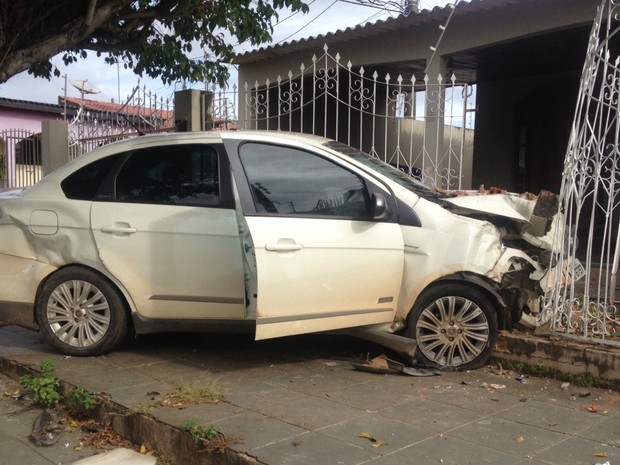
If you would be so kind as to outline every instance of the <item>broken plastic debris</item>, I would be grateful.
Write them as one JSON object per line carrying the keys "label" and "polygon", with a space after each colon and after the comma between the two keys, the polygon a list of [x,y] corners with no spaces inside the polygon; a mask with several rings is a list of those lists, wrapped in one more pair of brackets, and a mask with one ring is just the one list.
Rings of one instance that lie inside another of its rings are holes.
{"label": "broken plastic debris", "polygon": [[522,436],[521,436],[517,438],[517,442],[519,443],[523,443],[525,442],[525,438]]}
{"label": "broken plastic debris", "polygon": [[355,369],[368,372],[381,374],[396,373],[406,374],[412,376],[424,377],[437,375],[441,374],[439,370],[432,368],[423,368],[407,367],[402,363],[389,359],[386,355],[382,354],[362,364],[354,363],[353,365]]}
{"label": "broken plastic debris", "polygon": [[30,439],[37,447],[46,446],[50,446],[54,444],[59,440],[60,436],[64,430],[64,425],[57,420],[51,413],[44,409],[35,419],[30,437]]}

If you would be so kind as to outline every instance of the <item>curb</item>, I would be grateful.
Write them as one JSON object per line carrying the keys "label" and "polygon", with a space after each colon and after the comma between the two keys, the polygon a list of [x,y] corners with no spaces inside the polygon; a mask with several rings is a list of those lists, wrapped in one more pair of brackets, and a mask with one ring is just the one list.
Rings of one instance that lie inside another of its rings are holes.
{"label": "curb", "polygon": [[[111,400],[101,393],[96,393],[97,404],[95,408],[88,412],[88,416],[100,423],[109,425],[114,431],[135,444],[144,445],[147,449],[155,451],[174,463],[198,465],[267,465],[257,459],[245,453],[235,451],[229,448],[223,453],[211,454],[196,447],[189,433],[179,428],[166,423],[153,416],[135,412],[130,409]],[[11,378],[16,379],[28,374],[36,376],[41,373],[37,370],[0,356],[0,372]],[[61,379],[61,394],[65,397],[75,386]]]}
{"label": "curb", "polygon": [[620,348],[585,342],[578,342],[559,336],[540,337],[516,332],[510,333],[502,331],[498,338],[492,359],[515,364],[524,364],[543,374],[551,373],[569,378],[574,377],[582,377],[599,380],[620,391]]}

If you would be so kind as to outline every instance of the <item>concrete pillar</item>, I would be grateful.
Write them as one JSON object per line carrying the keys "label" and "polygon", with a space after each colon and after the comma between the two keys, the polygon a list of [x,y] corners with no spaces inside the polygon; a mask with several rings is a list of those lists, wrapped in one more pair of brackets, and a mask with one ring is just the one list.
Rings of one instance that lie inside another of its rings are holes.
{"label": "concrete pillar", "polygon": [[68,126],[65,121],[53,120],[42,121],[41,150],[42,175],[45,176],[58,167],[63,165],[69,161],[68,150]]}
{"label": "concrete pillar", "polygon": [[213,125],[212,123],[213,103],[213,93],[195,89],[188,89],[175,92],[174,112],[176,131],[181,132],[199,131],[211,129]]}

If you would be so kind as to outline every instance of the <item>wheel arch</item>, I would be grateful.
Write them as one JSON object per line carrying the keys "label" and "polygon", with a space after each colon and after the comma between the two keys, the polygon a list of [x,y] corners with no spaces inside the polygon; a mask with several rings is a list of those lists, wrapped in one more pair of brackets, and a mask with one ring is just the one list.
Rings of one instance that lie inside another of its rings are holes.
{"label": "wheel arch", "polygon": [[[503,298],[500,294],[498,289],[482,277],[471,273],[461,272],[442,277],[432,282],[427,286],[423,290],[419,295],[422,295],[437,286],[450,283],[450,282],[464,284],[470,287],[481,290],[494,306],[497,313],[498,321],[497,321],[499,329],[505,329],[510,327],[510,318],[508,306]],[[410,312],[414,309],[412,308]]]}
{"label": "wheel arch", "polygon": [[118,290],[119,294],[122,299],[126,316],[130,331],[135,333],[135,330],[131,316],[133,309],[132,304],[124,288],[114,279],[96,268],[87,265],[75,263],[77,264],[67,264],[60,267],[51,272],[40,281],[37,288],[33,308],[33,319],[35,327],[39,329],[40,322],[38,320],[36,309],[37,302],[39,301],[42,290],[47,282],[55,275],[59,272],[71,268],[87,270],[96,274],[100,277],[108,282],[112,286]]}

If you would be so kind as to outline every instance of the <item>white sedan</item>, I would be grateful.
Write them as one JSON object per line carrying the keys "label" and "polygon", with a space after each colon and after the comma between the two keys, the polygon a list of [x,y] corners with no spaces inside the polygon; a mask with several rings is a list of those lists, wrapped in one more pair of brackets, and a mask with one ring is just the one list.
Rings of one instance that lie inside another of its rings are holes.
{"label": "white sedan", "polygon": [[63,166],[29,189],[0,193],[0,321],[40,330],[48,342],[64,354],[89,356],[110,352],[130,334],[181,331],[252,331],[257,339],[347,329],[396,347],[405,339],[415,342],[417,359],[427,364],[442,367],[476,368],[485,362],[492,350],[499,329],[520,321],[536,321],[548,271],[541,259],[550,248],[552,217],[544,218],[542,231],[533,231],[535,202],[506,195],[445,199],[405,174],[351,147],[315,136],[262,132],[208,132],[145,136],[102,147]]}

